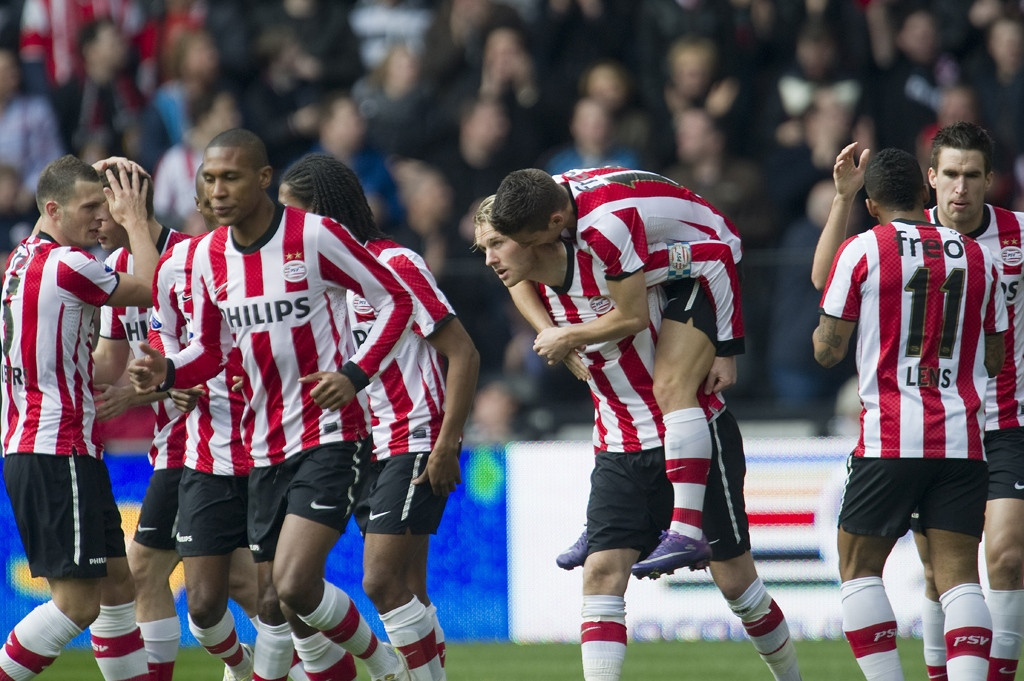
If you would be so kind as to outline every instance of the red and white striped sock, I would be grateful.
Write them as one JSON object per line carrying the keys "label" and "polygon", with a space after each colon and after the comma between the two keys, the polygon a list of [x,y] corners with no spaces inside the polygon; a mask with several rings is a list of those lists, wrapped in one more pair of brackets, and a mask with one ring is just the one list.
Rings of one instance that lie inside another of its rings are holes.
{"label": "red and white striped sock", "polygon": [[922,612],[922,626],[923,654],[929,681],[947,681],[945,635],[944,637],[945,619],[941,604],[926,597],[923,601]]}
{"label": "red and white striped sock", "polygon": [[740,619],[755,649],[767,665],[774,678],[778,681],[799,681],[801,677],[794,647],[785,617],[778,605],[767,592],[762,580],[758,576],[739,599],[727,601],[731,609]]}
{"label": "red and white striped sock", "polygon": [[627,633],[625,623],[625,603],[623,597],[607,595],[584,595],[583,600],[581,634],[581,654],[585,681],[619,681],[626,653]]}
{"label": "red and white striped sock", "polygon": [[954,679],[983,678],[987,675],[989,667],[989,657],[992,638],[992,618],[985,603],[981,586],[975,583],[966,583],[955,586],[939,596],[945,616],[945,632],[947,667],[949,677]]}
{"label": "red and white striped sock", "polygon": [[296,652],[302,661],[306,675],[310,681],[353,681],[356,677],[356,668],[353,656],[320,632],[304,639],[292,636]]}
{"label": "red and white striped sock", "polygon": [[223,660],[237,678],[245,678],[252,673],[253,661],[248,652],[240,645],[234,624],[234,620],[230,611],[225,611],[220,621],[212,627],[204,629],[197,626],[189,615],[189,629],[198,642],[211,654]]}
{"label": "red and white striped sock", "polygon": [[138,623],[144,642],[147,655],[150,677],[150,681],[171,681],[175,662],[180,643],[180,624],[177,616],[158,620]]}
{"label": "red and white striped sock", "polygon": [[52,600],[36,607],[13,628],[0,652],[0,681],[27,681],[40,673],[54,661],[61,651],[72,639],[81,634],[82,630],[60,610]]}
{"label": "red and white striped sock", "polygon": [[309,677],[307,676],[301,660],[299,657],[297,652],[294,652],[291,667],[288,673],[288,677],[289,681],[309,681]]}
{"label": "red and white striped sock", "polygon": [[1024,637],[1024,590],[989,590],[986,600],[991,615],[993,632],[988,677],[988,681],[1012,681],[1016,675],[1021,648],[1022,637]]}
{"label": "red and white striped sock", "polygon": [[702,513],[707,479],[712,452],[710,432],[703,410],[695,407],[670,412],[663,415],[665,461],[667,477],[672,484],[674,496],[674,506],[670,529],[687,537],[698,538],[702,537]]}
{"label": "red and white striped sock", "polygon": [[133,601],[128,603],[114,606],[101,606],[99,615],[90,626],[92,649],[101,673],[106,681],[149,681],[149,669],[147,655],[143,639],[135,618],[135,605]]}
{"label": "red and white striped sock", "polygon": [[375,678],[383,678],[390,674],[399,675],[402,671],[402,664],[394,650],[388,645],[382,645],[347,594],[339,588],[324,580],[324,593],[320,604],[309,614],[299,616],[308,625],[324,632],[327,637],[364,661],[371,676]]}
{"label": "red and white striped sock", "polygon": [[257,634],[253,659],[254,681],[286,681],[294,658],[294,652],[291,629],[287,622],[277,625],[271,625],[260,621],[257,627]]}
{"label": "red and white striped sock", "polygon": [[897,628],[894,614],[885,592],[881,577],[864,577],[843,582],[841,586],[843,629],[855,657],[867,681],[902,681],[903,676],[896,645]]}
{"label": "red and white striped sock", "polygon": [[444,632],[440,624],[435,605],[432,603],[427,606],[427,611],[428,615],[432,620],[434,624],[435,642],[441,667],[444,668],[445,664],[446,649],[445,642]]}
{"label": "red and white striped sock", "polygon": [[404,657],[409,669],[411,681],[432,681],[440,676],[441,670],[440,660],[438,659],[433,620],[428,616],[426,607],[414,596],[407,604],[380,615],[381,620],[390,641]]}

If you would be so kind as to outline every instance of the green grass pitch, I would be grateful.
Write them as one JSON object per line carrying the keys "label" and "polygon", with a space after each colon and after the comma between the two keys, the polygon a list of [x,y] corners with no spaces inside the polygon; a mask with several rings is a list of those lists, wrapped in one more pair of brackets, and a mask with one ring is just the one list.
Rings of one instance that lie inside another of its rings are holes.
{"label": "green grass pitch", "polygon": [[[661,642],[657,643],[630,643],[621,681],[649,681],[653,679],[680,679],[738,681],[771,680],[770,674],[748,642]],[[453,644],[448,647],[447,675],[450,681],[581,681],[582,675],[578,644],[542,644],[480,643],[476,644]],[[863,678],[845,641],[801,641],[796,644],[803,677],[807,679],[854,680]],[[64,653],[39,679],[47,681],[103,681],[89,651],[73,650]],[[224,667],[199,648],[181,650],[175,669],[175,679],[182,681],[219,681]],[[898,643],[906,679],[925,678],[921,641],[901,639]],[[360,668],[360,679],[368,679],[364,669]]]}

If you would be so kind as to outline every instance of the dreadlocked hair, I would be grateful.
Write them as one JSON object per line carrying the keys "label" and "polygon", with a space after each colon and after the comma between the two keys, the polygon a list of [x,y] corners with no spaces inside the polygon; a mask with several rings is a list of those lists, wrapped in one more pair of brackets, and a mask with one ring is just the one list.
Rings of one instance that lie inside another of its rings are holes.
{"label": "dreadlocked hair", "polygon": [[312,213],[328,217],[339,222],[346,227],[362,242],[387,238],[377,226],[357,176],[348,166],[335,158],[325,154],[316,153],[303,156],[288,169],[280,182],[288,186],[288,191]]}

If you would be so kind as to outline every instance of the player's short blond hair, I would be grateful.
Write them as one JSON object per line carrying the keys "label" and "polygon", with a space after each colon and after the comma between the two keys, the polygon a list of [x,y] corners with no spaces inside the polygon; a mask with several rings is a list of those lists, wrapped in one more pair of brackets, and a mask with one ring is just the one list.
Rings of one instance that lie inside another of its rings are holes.
{"label": "player's short blond hair", "polygon": [[491,194],[483,199],[478,206],[475,212],[473,220],[475,227],[481,227],[486,224],[490,224],[492,211],[495,195]]}

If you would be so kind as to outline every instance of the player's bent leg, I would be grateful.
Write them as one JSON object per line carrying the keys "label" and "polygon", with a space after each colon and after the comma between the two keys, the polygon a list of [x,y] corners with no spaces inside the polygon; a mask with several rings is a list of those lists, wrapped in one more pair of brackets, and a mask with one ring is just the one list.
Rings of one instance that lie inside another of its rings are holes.
{"label": "player's bent leg", "polygon": [[257,604],[258,618],[257,635],[253,658],[254,679],[284,679],[288,674],[293,662],[294,652],[291,627],[284,614],[272,582],[273,561],[257,562]]}
{"label": "player's bent leg", "polygon": [[100,612],[90,626],[91,640],[94,655],[102,674],[107,681],[146,680],[149,676],[148,659],[140,630],[136,621],[134,585],[126,556],[107,558],[107,576],[100,580]]}
{"label": "player's bent leg", "polygon": [[923,567],[925,591],[922,601],[922,628],[923,654],[929,681],[943,681],[947,680],[945,637],[945,618],[934,581],[934,572],[930,561],[927,535],[915,528],[913,534],[915,545]]}
{"label": "player's bent leg", "polygon": [[127,547],[127,558],[133,579],[136,594],[135,603],[136,615],[147,653],[151,681],[170,681],[180,643],[180,625],[169,581],[171,575],[180,558],[176,551],[151,547],[133,540]]}
{"label": "player's bent leg", "polygon": [[220,620],[227,609],[229,576],[232,558],[231,554],[207,556],[187,556],[183,558],[185,572],[187,601],[189,616],[196,625],[202,628],[213,626]]}
{"label": "player's bent leg", "polygon": [[585,681],[616,680],[620,677],[626,651],[625,603],[624,596],[630,574],[630,569],[639,554],[634,549],[613,549],[597,551],[589,555],[584,566],[583,600],[581,634],[581,652]]}
{"label": "player's bent leg", "polygon": [[[64,647],[84,630],[59,609],[54,601],[50,600],[38,606],[22,619],[7,636],[6,642],[0,650],[0,680],[9,681],[33,678],[49,666],[59,655]],[[99,607],[97,591],[96,598],[96,613]]]}
{"label": "player's bent leg", "polygon": [[989,590],[986,599],[992,619],[993,636],[990,656],[989,679],[1004,681],[1012,680],[1016,675],[1024,630],[1024,589],[1022,585],[1022,568],[1024,564],[1024,528],[1019,520],[1024,511],[1024,500],[1013,498],[998,498],[987,501],[984,544],[989,586]]}
{"label": "player's bent leg", "polygon": [[258,607],[257,568],[250,550],[246,548],[238,548],[231,555],[231,561],[229,574],[228,593],[230,599],[235,601],[243,610],[250,619],[257,617]]}
{"label": "player's bent leg", "polygon": [[685,324],[665,318],[662,325],[655,357],[654,376],[654,395],[662,411],[665,430],[664,440],[667,475],[673,486],[675,501],[670,531],[696,539],[701,539],[701,514],[712,445],[704,414],[697,400],[697,391],[701,389],[715,356],[714,344],[704,332],[694,327],[692,319]]}
{"label": "player's bent leg", "polygon": [[429,535],[426,535],[426,541],[409,563],[406,573],[406,583],[409,589],[425,606],[428,619],[432,622],[437,657],[436,664],[431,663],[431,671],[435,679],[443,679],[445,662],[445,640],[444,633],[439,621],[436,607],[431,601],[427,592],[427,568],[429,552]]}
{"label": "player's bent leg", "polygon": [[797,681],[801,678],[794,645],[791,640],[787,622],[781,609],[769,594],[757,573],[751,553],[747,551],[741,555],[724,561],[711,561],[710,570],[715,582],[730,608],[740,619],[753,645],[770,670],[774,678],[780,681]]}
{"label": "player's bent leg", "polygon": [[969,534],[929,528],[927,532],[929,540],[929,553],[945,618],[945,635],[948,673],[951,678],[983,678],[987,674],[991,642],[991,618],[980,587],[977,560],[979,538]]}
{"label": "player's bent leg", "polygon": [[903,680],[903,676],[896,646],[897,629],[895,615],[885,592],[881,576],[885,561],[895,543],[895,538],[853,534],[839,527],[838,532],[843,628],[849,644],[860,668],[868,680],[883,679]]}

